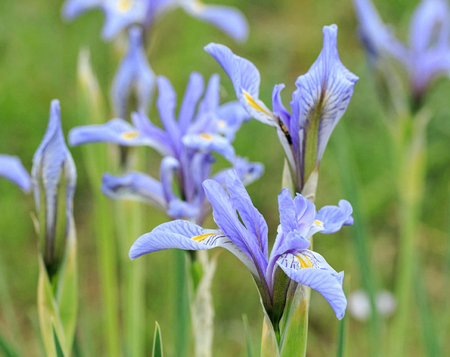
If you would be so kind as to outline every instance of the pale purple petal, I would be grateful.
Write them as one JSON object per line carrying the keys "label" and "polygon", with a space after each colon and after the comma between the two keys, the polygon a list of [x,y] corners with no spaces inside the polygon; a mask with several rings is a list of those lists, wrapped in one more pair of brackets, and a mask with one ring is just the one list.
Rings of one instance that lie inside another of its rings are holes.
{"label": "pale purple petal", "polygon": [[28,173],[22,164],[19,157],[0,154],[0,177],[3,177],[17,185],[23,191],[27,193],[30,191],[31,187],[30,177]]}

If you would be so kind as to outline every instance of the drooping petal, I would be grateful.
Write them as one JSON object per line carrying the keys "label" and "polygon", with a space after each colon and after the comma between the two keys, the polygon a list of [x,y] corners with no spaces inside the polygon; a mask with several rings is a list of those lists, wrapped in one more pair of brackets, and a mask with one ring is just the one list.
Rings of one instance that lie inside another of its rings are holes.
{"label": "drooping petal", "polygon": [[204,229],[194,224],[184,220],[178,220],[162,224],[155,228],[152,232],[145,234],[138,238],[131,248],[129,253],[130,259],[135,259],[145,254],[161,250],[174,248],[188,250],[204,250],[218,247],[222,247],[228,250],[240,259],[251,271],[253,275],[257,276],[256,270],[250,259],[220,231],[210,230]]}
{"label": "drooping petal", "polygon": [[243,184],[238,177],[236,172],[233,170],[229,170],[227,174],[226,186],[233,206],[239,213],[241,219],[248,231],[252,234],[267,261],[268,255],[268,226],[263,216],[254,206],[250,197]]}
{"label": "drooping petal", "polygon": [[195,111],[199,100],[203,93],[204,89],[204,81],[203,77],[200,73],[196,72],[192,72],[190,76],[189,80],[183,99],[178,116],[178,120],[180,129],[183,134],[186,133],[187,129],[193,120]]}
{"label": "drooping petal", "polygon": [[132,172],[122,176],[117,176],[106,173],[102,175],[102,184],[101,189],[104,194],[110,198],[115,199],[124,199],[142,201],[153,205],[164,211],[167,209],[167,204],[165,200],[161,183],[150,176],[137,172]]}
{"label": "drooping petal", "polygon": [[234,149],[227,139],[219,135],[203,133],[199,134],[185,135],[182,140],[183,143],[186,147],[197,150],[202,150],[208,152],[217,152],[230,162],[234,162],[235,154]]}
{"label": "drooping petal", "polygon": [[339,206],[325,206],[321,208],[316,216],[316,220],[320,221],[323,225],[323,230],[320,232],[326,234],[334,233],[340,230],[343,225],[348,225],[353,224],[353,220],[352,215],[353,210],[351,205],[348,201],[344,200],[339,200]]}
{"label": "drooping petal", "polygon": [[140,146],[144,145],[153,147],[164,154],[169,154],[168,150],[160,145],[161,144],[152,138],[143,135],[134,127],[123,119],[116,118],[111,120],[105,124],[99,125],[90,125],[77,127],[72,129],[69,134],[69,144],[72,146],[76,146],[90,143],[109,142],[124,146]]}
{"label": "drooping petal", "polygon": [[172,147],[169,143],[169,139],[167,133],[160,128],[153,124],[147,116],[141,112],[131,114],[133,124],[136,128],[138,132],[142,133],[143,137],[152,138],[154,145],[151,146],[156,150],[163,155],[168,155],[173,156],[174,154]]}
{"label": "drooping petal", "polygon": [[30,191],[31,187],[30,177],[28,173],[22,164],[18,157],[0,154],[0,177],[3,177],[17,185],[23,191],[27,193]]}
{"label": "drooping petal", "polygon": [[[323,48],[320,55],[307,74],[300,76],[296,82],[297,89],[294,94],[291,106],[297,107],[295,111],[299,117],[292,117],[291,122],[297,121],[300,127],[305,129],[305,135],[303,141],[304,150],[312,150],[316,151],[315,163],[311,162],[312,168],[320,162],[331,133],[346,110],[352,96],[354,86],[358,78],[344,67],[339,58],[337,47],[337,29],[336,25],[325,26],[323,30],[324,38]],[[308,156],[312,153],[304,153]]]}
{"label": "drooping petal", "polygon": [[243,58],[236,55],[226,46],[213,43],[209,43],[204,49],[216,59],[230,78],[233,84],[237,96],[240,102],[252,117],[266,124],[273,126],[279,126],[273,114],[264,103],[259,100],[260,73],[253,63]]}
{"label": "drooping petal", "polygon": [[129,29],[128,34],[129,42],[127,54],[121,62],[115,75],[111,91],[112,102],[116,116],[123,119],[127,119],[128,110],[128,105],[133,88],[137,98],[137,111],[147,112],[152,101],[155,85],[155,75],[148,62],[144,51],[143,36],[141,28],[135,26]]}
{"label": "drooping petal", "polygon": [[105,23],[102,30],[102,36],[104,40],[111,40],[122,30],[131,25],[136,24],[144,24],[147,14],[149,1],[145,0],[104,0],[102,4],[102,8],[105,14]]}
{"label": "drooping petal", "polygon": [[242,12],[235,8],[226,6],[216,5],[206,5],[198,0],[183,0],[182,3],[183,8],[192,16],[206,22],[210,23],[224,32],[238,42],[243,42],[247,39],[249,30],[247,21]]}
{"label": "drooping petal", "polygon": [[278,259],[277,263],[290,278],[299,283],[307,286],[319,292],[327,301],[333,309],[338,319],[342,319],[347,305],[347,301],[342,288],[342,283],[343,273],[338,273],[326,263],[325,259],[319,254],[306,249],[295,254],[287,254],[283,255]]}
{"label": "drooping petal", "polygon": [[248,113],[243,107],[240,102],[236,101],[232,101],[222,105],[218,107],[216,113],[218,118],[216,130],[220,133],[224,134],[229,142],[234,142],[236,132],[239,130],[243,122],[247,121],[251,118]]}
{"label": "drooping petal", "polygon": [[63,6],[62,11],[62,15],[64,19],[69,21],[73,20],[80,15],[89,10],[100,7],[102,0],[66,0]]}
{"label": "drooping petal", "polygon": [[199,213],[199,208],[187,202],[182,200],[176,197],[170,201],[168,210],[167,211],[167,215],[173,219],[191,219],[197,217]]}

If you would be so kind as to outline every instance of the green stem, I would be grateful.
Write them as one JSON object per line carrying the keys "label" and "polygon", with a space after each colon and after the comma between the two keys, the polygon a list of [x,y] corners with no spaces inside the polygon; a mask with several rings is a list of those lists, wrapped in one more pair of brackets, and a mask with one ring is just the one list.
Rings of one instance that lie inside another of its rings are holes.
{"label": "green stem", "polygon": [[174,325],[176,326],[175,331],[175,344],[178,357],[183,357],[188,355],[189,341],[190,331],[189,327],[190,307],[189,300],[188,281],[187,283],[188,273],[187,266],[189,258],[185,250],[174,250],[175,270],[175,280],[174,278],[176,295],[174,311],[176,311]]}

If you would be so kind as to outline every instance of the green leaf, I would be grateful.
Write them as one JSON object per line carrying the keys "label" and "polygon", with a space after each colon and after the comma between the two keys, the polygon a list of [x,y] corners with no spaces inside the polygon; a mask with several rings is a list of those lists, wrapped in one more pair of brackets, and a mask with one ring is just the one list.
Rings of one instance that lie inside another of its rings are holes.
{"label": "green leaf", "polygon": [[163,345],[162,341],[161,330],[159,325],[158,322],[155,322],[155,329],[153,342],[153,346],[152,357],[163,357]]}
{"label": "green leaf", "polygon": [[[347,347],[348,343],[348,324],[347,315],[345,315],[343,319],[339,322],[338,348],[337,349],[337,357],[344,357],[348,355]],[[345,292],[346,296],[350,289],[349,290],[350,282],[350,276],[346,276],[346,278],[344,282],[344,294]]]}
{"label": "green leaf", "polygon": [[19,356],[15,350],[6,342],[2,335],[0,335],[0,351],[3,356],[8,357],[15,357]]}
{"label": "green leaf", "polygon": [[55,347],[57,357],[64,357],[64,354],[61,347],[58,337],[54,328],[53,326],[53,335]]}
{"label": "green leaf", "polygon": [[300,356],[306,356],[308,321],[309,299],[310,289],[303,285],[297,284],[289,288],[285,311],[280,325],[282,333],[280,342],[281,350],[281,357]]}
{"label": "green leaf", "polygon": [[247,356],[249,357],[253,357],[254,355],[250,329],[248,319],[246,314],[243,314],[242,317],[244,325],[244,329],[246,337],[247,351]]}
{"label": "green leaf", "polygon": [[264,312],[264,316],[262,336],[261,343],[261,357],[280,357],[276,335],[272,324],[270,320],[265,311]]}
{"label": "green leaf", "polygon": [[65,355],[68,355],[67,351],[68,351],[62,323],[60,318],[59,311],[53,292],[47,272],[47,270],[41,255],[39,255],[39,270],[38,289],[37,304],[40,327],[46,355],[50,357],[57,356],[57,352],[54,341],[54,334],[56,334],[62,350]]}
{"label": "green leaf", "polygon": [[71,224],[71,230],[69,231],[66,243],[66,249],[63,261],[60,270],[56,294],[56,299],[63,328],[66,340],[67,346],[69,353],[72,348],[75,332],[78,313],[78,289],[77,266],[77,251],[76,234],[74,228],[74,224]]}

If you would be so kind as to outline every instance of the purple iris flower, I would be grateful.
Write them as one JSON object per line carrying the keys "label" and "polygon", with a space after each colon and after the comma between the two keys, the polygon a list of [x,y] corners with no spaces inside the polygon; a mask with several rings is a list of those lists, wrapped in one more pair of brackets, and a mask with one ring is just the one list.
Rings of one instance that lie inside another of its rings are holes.
{"label": "purple iris flower", "polygon": [[214,220],[218,226],[218,230],[206,229],[185,220],[178,220],[163,224],[137,239],[129,251],[130,259],[135,259],[145,254],[161,250],[174,248],[188,250],[202,250],[222,247],[234,254],[251,272],[258,288],[265,309],[275,327],[283,314],[288,286],[296,283],[307,285],[322,294],[332,307],[339,320],[344,316],[347,303],[342,287],[343,272],[337,273],[325,260],[321,255],[308,249],[311,243],[310,238],[315,232],[330,233],[335,232],[343,225],[352,223],[352,207],[346,200],[340,200],[339,207],[326,206],[317,213],[314,204],[299,194],[293,199],[289,191],[285,189],[278,195],[280,219],[280,223],[274,245],[270,253],[268,247],[268,229],[265,219],[254,206],[244,186],[235,172],[231,169],[227,174],[226,183],[228,194],[219,183],[213,180],[206,180],[203,185],[207,197],[213,208]]}
{"label": "purple iris flower", "polygon": [[237,97],[249,114],[254,118],[264,123],[275,127],[289,163],[297,192],[301,191],[310,175],[319,165],[331,133],[346,110],[353,93],[353,89],[358,77],[347,70],[339,59],[337,47],[337,29],[335,25],[323,27],[324,41],[323,48],[317,60],[306,74],[298,77],[290,105],[292,109],[292,114],[287,111],[282,102],[280,94],[285,85],[276,85],[273,90],[271,111],[259,98],[260,74],[256,67],[249,61],[234,54],[225,46],[212,43],[206,46],[205,50],[215,58],[232,80]]}
{"label": "purple iris flower", "polygon": [[383,23],[376,9],[370,0],[353,0],[355,11],[359,20],[359,30],[361,39],[370,56],[372,61],[391,57],[398,61],[407,70],[414,98],[421,98],[433,79],[442,75],[448,75],[450,71],[450,10],[446,0],[422,0],[415,10],[410,23],[409,36],[409,47],[395,37],[390,28]]}
{"label": "purple iris flower", "polygon": [[132,89],[134,89],[137,99],[137,107],[139,111],[147,112],[152,100],[155,84],[155,75],[150,66],[147,60],[144,49],[142,29],[138,27],[133,27],[128,30],[129,39],[128,52],[121,62],[115,76],[111,89],[112,103],[114,107],[114,111],[117,116],[126,120],[128,111],[128,104]]}
{"label": "purple iris flower", "polygon": [[[66,145],[61,125],[60,102],[54,99],[51,103],[48,127],[41,143],[34,155],[31,177],[37,211],[44,210],[45,214],[39,213],[39,217],[44,219],[40,221],[40,231],[44,238],[44,260],[48,267],[58,263],[59,257],[62,257],[65,237],[73,226],[73,199],[76,183],[76,168],[72,157]],[[64,214],[66,219],[60,219],[59,214]]]}
{"label": "purple iris flower", "polygon": [[132,25],[137,24],[144,26],[147,30],[153,21],[158,17],[170,9],[180,7],[185,10],[188,14],[200,20],[210,23],[237,41],[242,42],[246,40],[248,36],[248,24],[243,14],[238,10],[232,7],[217,5],[207,5],[197,0],[67,0],[63,7],[63,17],[68,20],[72,20],[81,14],[93,8],[99,8],[105,13],[105,23],[102,31],[102,35],[105,40],[110,40],[116,36],[120,31]]}
{"label": "purple iris flower", "polygon": [[[137,199],[155,205],[164,211],[172,218],[190,218],[202,223],[209,210],[201,183],[211,177],[212,167],[215,160],[212,153],[216,153],[224,157],[236,170],[241,178],[248,184],[260,177],[263,172],[263,166],[258,163],[252,163],[235,155],[232,141],[242,122],[250,118],[237,101],[223,105],[219,105],[219,75],[212,75],[205,91],[203,78],[199,73],[193,72],[190,77],[177,117],[175,112],[176,108],[176,94],[169,80],[161,76],[157,78],[158,96],[156,103],[164,129],[157,126],[142,112],[132,114],[133,125],[122,119],[114,119],[105,124],[78,127],[71,130],[69,137],[70,145],[77,145],[98,142],[111,142],[124,146],[150,146],[164,156],[160,168],[160,181],[144,174],[133,172],[124,176],[104,175],[102,185],[102,191],[111,198]],[[224,179],[224,171],[214,175],[219,181]],[[174,181],[179,189],[178,196],[173,190]]]}
{"label": "purple iris flower", "polygon": [[0,177],[3,177],[17,185],[20,188],[26,193],[30,192],[31,186],[30,177],[28,173],[22,164],[18,157],[0,154]]}

